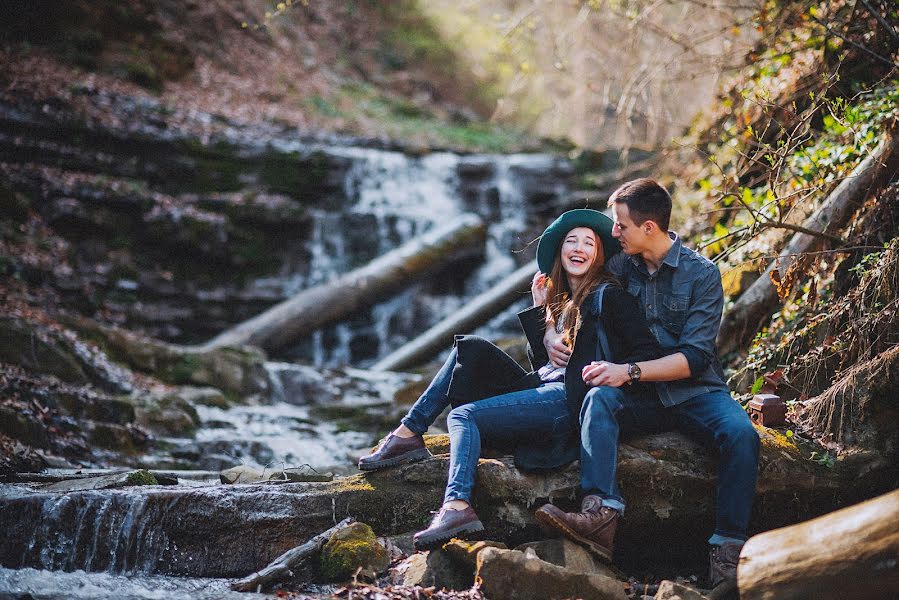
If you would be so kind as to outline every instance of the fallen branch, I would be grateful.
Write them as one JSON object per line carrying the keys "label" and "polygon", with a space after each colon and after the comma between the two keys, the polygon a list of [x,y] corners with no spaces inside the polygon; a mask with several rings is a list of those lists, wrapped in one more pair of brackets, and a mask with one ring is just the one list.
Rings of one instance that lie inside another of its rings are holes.
{"label": "fallen branch", "polygon": [[265,586],[277,581],[283,580],[292,576],[292,569],[307,557],[320,550],[330,538],[334,534],[348,526],[353,522],[353,518],[347,517],[336,525],[312,538],[303,544],[284,553],[263,569],[249,576],[232,583],[230,587],[235,591],[248,592],[258,591]]}
{"label": "fallen branch", "polygon": [[[724,354],[744,347],[778,305],[778,297],[770,276],[775,268],[784,272],[797,256],[815,250],[817,245],[821,243],[821,236],[802,232],[796,234],[762,276],[742,294],[723,318],[717,339],[719,351]],[[861,204],[869,193],[882,172],[890,172],[889,166],[895,162],[899,151],[899,137],[894,130],[887,133],[873,153],[860,163],[837,187],[827,198],[818,210],[801,225],[802,229],[829,235],[843,227],[855,208]]]}
{"label": "fallen branch", "polygon": [[269,351],[285,347],[327,324],[337,321],[359,309],[386,298],[392,293],[404,288],[413,282],[458,260],[482,253],[486,232],[485,224],[476,215],[466,214],[376,259],[367,265],[346,274],[331,282],[306,290],[252,318],[222,333],[207,344],[205,349],[250,345]]}

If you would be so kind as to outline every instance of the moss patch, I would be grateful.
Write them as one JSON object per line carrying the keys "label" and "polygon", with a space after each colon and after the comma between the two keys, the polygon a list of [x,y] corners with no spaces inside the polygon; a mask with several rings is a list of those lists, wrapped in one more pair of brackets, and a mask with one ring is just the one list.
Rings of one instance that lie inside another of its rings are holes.
{"label": "moss patch", "polygon": [[155,485],[159,485],[159,484],[155,476],[150,472],[146,470],[140,470],[129,474],[126,480],[127,484],[133,486]]}
{"label": "moss patch", "polygon": [[353,576],[359,568],[368,574],[373,575],[385,569],[389,564],[390,560],[386,549],[378,542],[374,532],[369,525],[357,522],[333,534],[322,550],[321,557],[321,563],[322,575],[331,580],[342,580]]}

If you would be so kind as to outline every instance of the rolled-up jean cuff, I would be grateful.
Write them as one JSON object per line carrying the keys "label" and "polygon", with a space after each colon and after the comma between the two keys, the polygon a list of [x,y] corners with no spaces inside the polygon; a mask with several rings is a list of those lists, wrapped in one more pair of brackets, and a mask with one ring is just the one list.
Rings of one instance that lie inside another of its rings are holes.
{"label": "rolled-up jean cuff", "polygon": [[726,535],[715,533],[709,538],[708,543],[711,545],[721,545],[725,543],[732,542],[743,544],[747,538],[745,537],[734,537]]}
{"label": "rolled-up jean cuff", "polygon": [[452,492],[445,495],[443,500],[444,504],[450,501],[456,500],[460,500],[466,502],[470,504],[470,497],[466,497],[456,492]]}
{"label": "rolled-up jean cuff", "polygon": [[617,511],[623,516],[625,509],[625,505],[623,501],[619,499],[613,498],[603,498],[602,502],[603,506],[611,508]]}
{"label": "rolled-up jean cuff", "polygon": [[401,419],[401,424],[405,426],[415,434],[422,435],[428,431],[428,426],[423,430],[413,422],[414,421],[408,417],[410,416],[406,416]]}

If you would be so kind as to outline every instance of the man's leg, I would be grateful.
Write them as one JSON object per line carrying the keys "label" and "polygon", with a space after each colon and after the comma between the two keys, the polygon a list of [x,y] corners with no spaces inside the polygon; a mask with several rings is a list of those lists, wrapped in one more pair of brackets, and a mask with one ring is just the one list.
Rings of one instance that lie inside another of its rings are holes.
{"label": "man's leg", "polygon": [[718,474],[715,530],[709,542],[712,546],[710,553],[710,588],[726,582],[730,586],[735,582],[737,562],[743,543],[747,538],[749,521],[756,488],[760,442],[758,435],[744,409],[725,390],[701,395],[673,408],[680,426],[686,432],[697,436],[703,441],[714,445],[720,453]]}
{"label": "man's leg", "polygon": [[623,512],[625,500],[621,497],[616,478],[619,438],[635,433],[648,433],[660,431],[671,425],[666,420],[667,415],[652,387],[631,388],[627,387],[617,388],[601,386],[590,389],[583,402],[580,414],[581,436],[581,486],[584,494],[601,496],[604,505]]}
{"label": "man's leg", "polygon": [[538,510],[535,517],[545,528],[559,531],[568,537],[586,546],[603,558],[611,558],[617,520],[625,507],[616,479],[619,436],[636,431],[653,431],[661,428],[666,414],[652,388],[625,389],[601,386],[589,390],[584,400],[579,417],[581,437],[581,485],[584,495],[580,513],[566,513],[549,503]]}
{"label": "man's leg", "polygon": [[719,539],[745,540],[755,494],[760,443],[758,435],[744,409],[725,390],[703,394],[673,408],[679,425],[686,433],[699,437],[701,441],[713,444],[720,453],[717,488],[716,525],[712,543]]}

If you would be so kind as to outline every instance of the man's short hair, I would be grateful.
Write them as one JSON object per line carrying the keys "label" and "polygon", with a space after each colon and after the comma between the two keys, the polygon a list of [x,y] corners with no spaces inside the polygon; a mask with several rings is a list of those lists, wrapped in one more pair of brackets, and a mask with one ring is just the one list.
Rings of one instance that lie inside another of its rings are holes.
{"label": "man's short hair", "polygon": [[624,183],[611,195],[608,204],[621,203],[627,205],[630,218],[637,226],[648,220],[654,221],[663,232],[667,232],[669,227],[672,204],[672,199],[668,192],[654,180],[649,178],[641,178]]}

